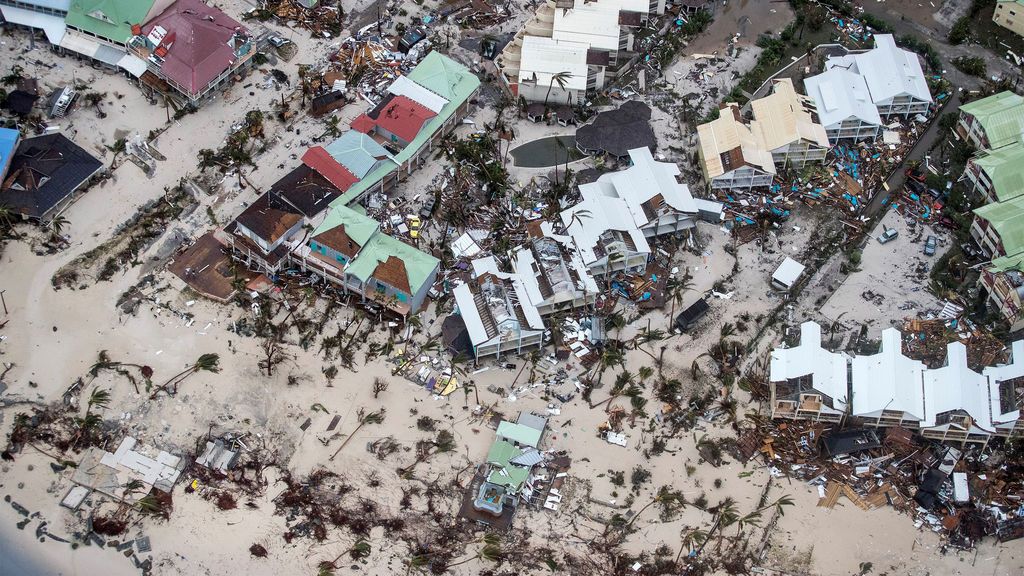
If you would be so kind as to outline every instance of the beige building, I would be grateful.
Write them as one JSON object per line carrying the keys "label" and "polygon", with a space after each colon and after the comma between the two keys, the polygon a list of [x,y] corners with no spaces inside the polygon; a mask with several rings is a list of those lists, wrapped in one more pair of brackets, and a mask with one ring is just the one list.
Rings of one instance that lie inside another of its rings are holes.
{"label": "beige building", "polygon": [[743,122],[738,105],[734,103],[727,103],[722,106],[718,119],[698,126],[698,135],[700,145],[698,149],[701,167],[705,180],[712,189],[746,189],[771,186],[776,173],[773,157],[749,125]]}
{"label": "beige building", "polygon": [[1024,36],[1024,0],[997,0],[993,16],[993,21],[997,24],[1014,32],[1019,35]]}

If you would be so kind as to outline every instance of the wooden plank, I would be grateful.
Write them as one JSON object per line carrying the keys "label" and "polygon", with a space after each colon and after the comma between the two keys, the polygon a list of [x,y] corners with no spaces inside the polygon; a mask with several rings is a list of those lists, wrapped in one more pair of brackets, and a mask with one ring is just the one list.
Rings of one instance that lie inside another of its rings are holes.
{"label": "wooden plank", "polygon": [[836,504],[840,495],[841,487],[839,483],[830,480],[826,486],[826,492],[824,497],[819,499],[817,506],[820,507],[833,508]]}

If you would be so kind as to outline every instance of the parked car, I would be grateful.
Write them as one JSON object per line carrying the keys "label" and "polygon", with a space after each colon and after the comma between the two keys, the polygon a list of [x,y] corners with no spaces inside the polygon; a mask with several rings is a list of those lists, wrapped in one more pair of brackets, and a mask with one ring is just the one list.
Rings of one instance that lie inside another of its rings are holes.
{"label": "parked car", "polygon": [[883,224],[883,233],[877,237],[877,241],[881,244],[885,244],[896,238],[899,235],[897,230],[886,227]]}
{"label": "parked car", "polygon": [[923,195],[927,190],[927,186],[916,180],[912,179],[907,179],[906,184],[910,191],[919,195]]}
{"label": "parked car", "polygon": [[926,181],[926,175],[912,168],[908,168],[905,172],[905,176],[912,179],[922,183]]}
{"label": "parked car", "polygon": [[419,214],[423,219],[427,219],[431,217],[434,211],[436,203],[436,196],[431,195],[426,198],[423,205],[420,210]]}
{"label": "parked car", "polygon": [[929,235],[926,240],[924,246],[923,251],[926,256],[933,256],[936,252],[936,248],[937,240],[934,235]]}
{"label": "parked car", "polygon": [[275,35],[268,38],[268,42],[273,46],[277,48],[284,46],[291,43],[291,41],[287,39]]}

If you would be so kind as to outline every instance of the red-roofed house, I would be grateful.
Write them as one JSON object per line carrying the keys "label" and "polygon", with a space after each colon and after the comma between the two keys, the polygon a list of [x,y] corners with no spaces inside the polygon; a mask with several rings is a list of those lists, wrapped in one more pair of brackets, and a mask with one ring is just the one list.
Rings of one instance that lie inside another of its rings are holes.
{"label": "red-roofed house", "polygon": [[345,191],[360,179],[333,158],[327,150],[320,146],[314,146],[307,150],[302,157],[302,162],[324,177],[341,192]]}
{"label": "red-roofed house", "polygon": [[384,101],[369,112],[362,114],[350,123],[353,129],[369,135],[376,135],[385,141],[402,148],[408,145],[417,135],[425,123],[437,115],[432,110],[404,95],[390,95]]}
{"label": "red-roofed house", "polygon": [[184,100],[188,104],[197,105],[227,82],[244,67],[248,66],[255,51],[248,31],[244,26],[215,7],[209,6],[201,0],[176,0],[172,5],[141,27],[133,27],[134,36],[128,44],[133,52],[147,61],[148,72],[160,80],[143,76],[143,83],[166,93],[165,86],[174,92],[170,96]]}

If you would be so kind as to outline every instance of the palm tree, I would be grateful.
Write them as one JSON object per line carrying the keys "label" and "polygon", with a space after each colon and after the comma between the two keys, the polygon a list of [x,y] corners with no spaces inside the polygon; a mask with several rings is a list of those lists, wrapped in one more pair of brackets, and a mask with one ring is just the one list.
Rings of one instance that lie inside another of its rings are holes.
{"label": "palm tree", "polygon": [[102,422],[102,418],[94,412],[94,409],[99,410],[107,408],[110,400],[110,394],[108,390],[94,388],[87,402],[87,408],[85,414],[81,417],[76,419],[79,429],[76,438],[76,442],[81,439],[90,435]]}
{"label": "palm tree", "polygon": [[166,391],[170,388],[169,395],[175,395],[178,389],[178,385],[188,377],[197,372],[202,371],[206,371],[216,373],[220,372],[219,361],[219,355],[215,353],[205,353],[198,358],[192,365],[177,374],[160,386],[155,389],[149,398],[154,400],[160,391]]}
{"label": "palm tree", "polygon": [[640,386],[643,387],[644,382],[653,375],[654,371],[651,367],[645,365],[638,368],[638,377]]}
{"label": "palm tree", "polygon": [[618,340],[622,329],[628,324],[625,318],[621,313],[614,312],[606,316],[605,321],[607,325],[616,330],[616,340]]}
{"label": "palm tree", "polygon": [[16,236],[18,235],[14,231],[14,221],[11,219],[14,213],[8,205],[0,203],[0,223],[5,230],[9,231]]}
{"label": "palm tree", "polygon": [[668,329],[672,330],[675,318],[674,313],[676,306],[682,304],[685,293],[689,290],[693,288],[694,284],[688,270],[686,270],[680,278],[669,278],[666,284],[665,292],[671,303],[671,309],[669,317],[669,324]]}
{"label": "palm tree", "polygon": [[335,458],[347,444],[365,424],[379,424],[383,422],[385,417],[386,409],[382,408],[378,411],[367,413],[364,408],[360,408],[357,413],[357,426],[349,435],[332,455],[329,460],[333,461]]}
{"label": "palm tree", "polygon": [[667,506],[675,504],[683,506],[688,505],[682,492],[672,490],[670,486],[665,485],[660,487],[654,498],[638,510],[626,524],[627,527],[633,524],[638,517],[651,506],[655,504],[661,504]]}
{"label": "palm tree", "polygon": [[49,226],[52,230],[53,234],[59,237],[66,226],[70,224],[67,218],[62,215],[58,215],[50,221]]}
{"label": "palm tree", "polygon": [[119,138],[113,143],[114,144],[106,147],[114,154],[111,163],[111,168],[113,168],[117,161],[120,155],[126,152],[126,140],[123,138]]}
{"label": "palm tree", "polygon": [[446,565],[445,571],[451,568],[474,560],[481,559],[493,562],[499,562],[503,555],[500,543],[500,537],[497,533],[487,532],[480,540],[484,545],[477,550],[476,554],[458,562]]}
{"label": "palm tree", "polygon": [[615,399],[625,394],[627,390],[633,382],[633,374],[627,370],[624,370],[618,374],[610,392],[609,397],[602,401],[591,406],[592,409],[602,404],[606,404],[606,412],[610,411],[611,402]]}
{"label": "palm tree", "polygon": [[545,112],[547,109],[549,96],[554,84],[558,84],[561,90],[565,90],[565,86],[572,75],[569,71],[563,71],[552,75],[549,82],[549,87],[546,93],[544,104]]}

